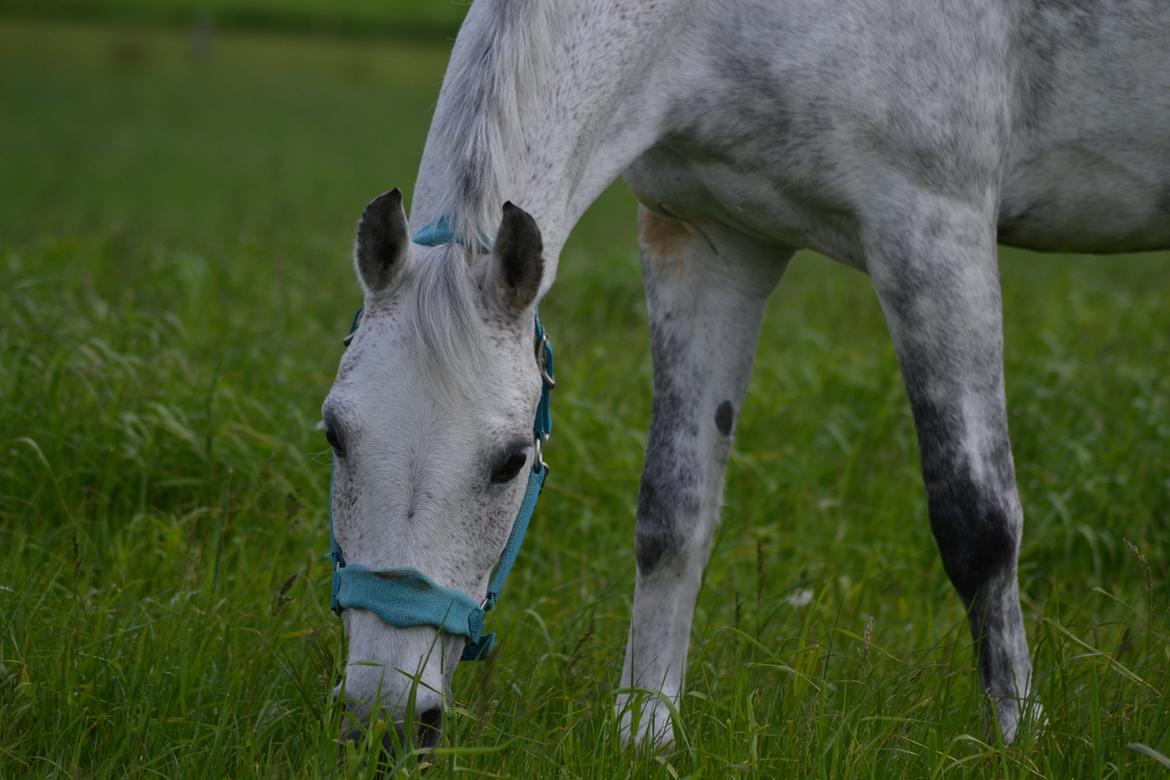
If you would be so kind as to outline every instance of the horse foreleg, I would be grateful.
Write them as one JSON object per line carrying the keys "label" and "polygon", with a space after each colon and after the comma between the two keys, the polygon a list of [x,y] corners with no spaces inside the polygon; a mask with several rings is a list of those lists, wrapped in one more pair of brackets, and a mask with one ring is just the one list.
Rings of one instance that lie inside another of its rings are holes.
{"label": "horse foreleg", "polygon": [[993,699],[1004,740],[1014,740],[1033,675],[1019,602],[1016,559],[1022,530],[1022,511],[1017,492],[1006,414],[1003,372],[1003,335],[994,217],[987,209],[911,193],[897,200],[897,212],[873,221],[866,232],[866,261],[894,341],[917,428],[931,526],[946,571],[968,609],[970,629],[975,640],[982,683]]}
{"label": "horse foreleg", "polygon": [[624,737],[665,745],[673,741],[670,709],[678,707],[683,686],[694,606],[719,513],[724,472],[756,348],[765,300],[786,267],[790,252],[777,257],[732,237],[701,233],[684,223],[643,209],[639,214],[642,261],[649,315],[654,376],[653,408],[637,510],[636,541],[637,576],[633,612],[618,704]]}

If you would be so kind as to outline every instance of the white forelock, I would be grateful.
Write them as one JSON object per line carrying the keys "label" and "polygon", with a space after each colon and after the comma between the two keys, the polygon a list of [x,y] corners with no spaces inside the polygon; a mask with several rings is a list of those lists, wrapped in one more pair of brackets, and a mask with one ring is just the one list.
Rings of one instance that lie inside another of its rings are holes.
{"label": "white forelock", "polygon": [[435,385],[449,394],[468,391],[467,379],[481,375],[486,362],[485,330],[472,276],[473,266],[466,260],[464,248],[458,245],[446,245],[429,249],[430,255],[426,261],[417,264],[414,293],[413,324],[424,358],[423,363]]}

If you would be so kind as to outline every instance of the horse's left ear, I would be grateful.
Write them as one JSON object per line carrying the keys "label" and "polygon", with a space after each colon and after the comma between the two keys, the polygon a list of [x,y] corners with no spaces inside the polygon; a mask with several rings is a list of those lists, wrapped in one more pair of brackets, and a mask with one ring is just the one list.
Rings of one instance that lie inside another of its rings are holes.
{"label": "horse's left ear", "polygon": [[531,215],[509,201],[504,204],[502,218],[493,249],[493,275],[499,300],[505,311],[515,316],[522,314],[534,301],[539,291],[544,269],[543,244],[539,229]]}
{"label": "horse's left ear", "polygon": [[407,221],[402,205],[401,191],[396,188],[381,195],[367,205],[358,226],[355,247],[355,261],[361,281],[371,293],[382,292],[389,288],[400,272],[408,257],[409,243]]}

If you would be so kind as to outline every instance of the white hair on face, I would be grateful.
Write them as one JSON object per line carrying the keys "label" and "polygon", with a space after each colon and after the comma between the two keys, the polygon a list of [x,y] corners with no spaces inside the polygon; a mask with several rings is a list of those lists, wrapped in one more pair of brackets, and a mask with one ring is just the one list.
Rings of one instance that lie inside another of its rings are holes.
{"label": "white hair on face", "polygon": [[430,377],[442,389],[450,394],[468,391],[468,378],[479,376],[486,361],[485,333],[477,298],[477,289],[472,280],[472,264],[467,261],[463,246],[451,244],[437,247],[432,257],[417,265],[414,308],[414,328]]}
{"label": "white hair on face", "polygon": [[446,180],[437,212],[444,215],[457,238],[470,246],[495,233],[504,201],[517,198],[522,189],[509,179],[514,167],[509,161],[522,159],[530,140],[530,128],[525,127],[521,106],[534,104],[533,95],[540,87],[545,60],[550,54],[552,35],[556,21],[567,4],[554,0],[481,0],[473,5],[451,58],[433,130],[439,159],[445,161],[443,176]]}

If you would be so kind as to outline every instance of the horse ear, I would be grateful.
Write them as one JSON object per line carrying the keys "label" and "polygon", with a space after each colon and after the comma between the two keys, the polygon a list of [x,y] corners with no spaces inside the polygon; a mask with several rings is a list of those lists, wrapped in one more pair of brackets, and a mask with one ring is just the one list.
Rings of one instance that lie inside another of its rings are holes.
{"label": "horse ear", "polygon": [[499,301],[506,312],[515,316],[522,314],[534,301],[539,291],[544,269],[543,244],[539,229],[531,215],[509,201],[504,204],[501,224],[497,234],[493,250],[494,279]]}
{"label": "horse ear", "polygon": [[402,205],[402,196],[400,190],[396,188],[377,197],[367,205],[358,224],[355,248],[355,262],[359,276],[370,293],[382,292],[390,286],[405,263],[408,256],[409,242],[406,217]]}

